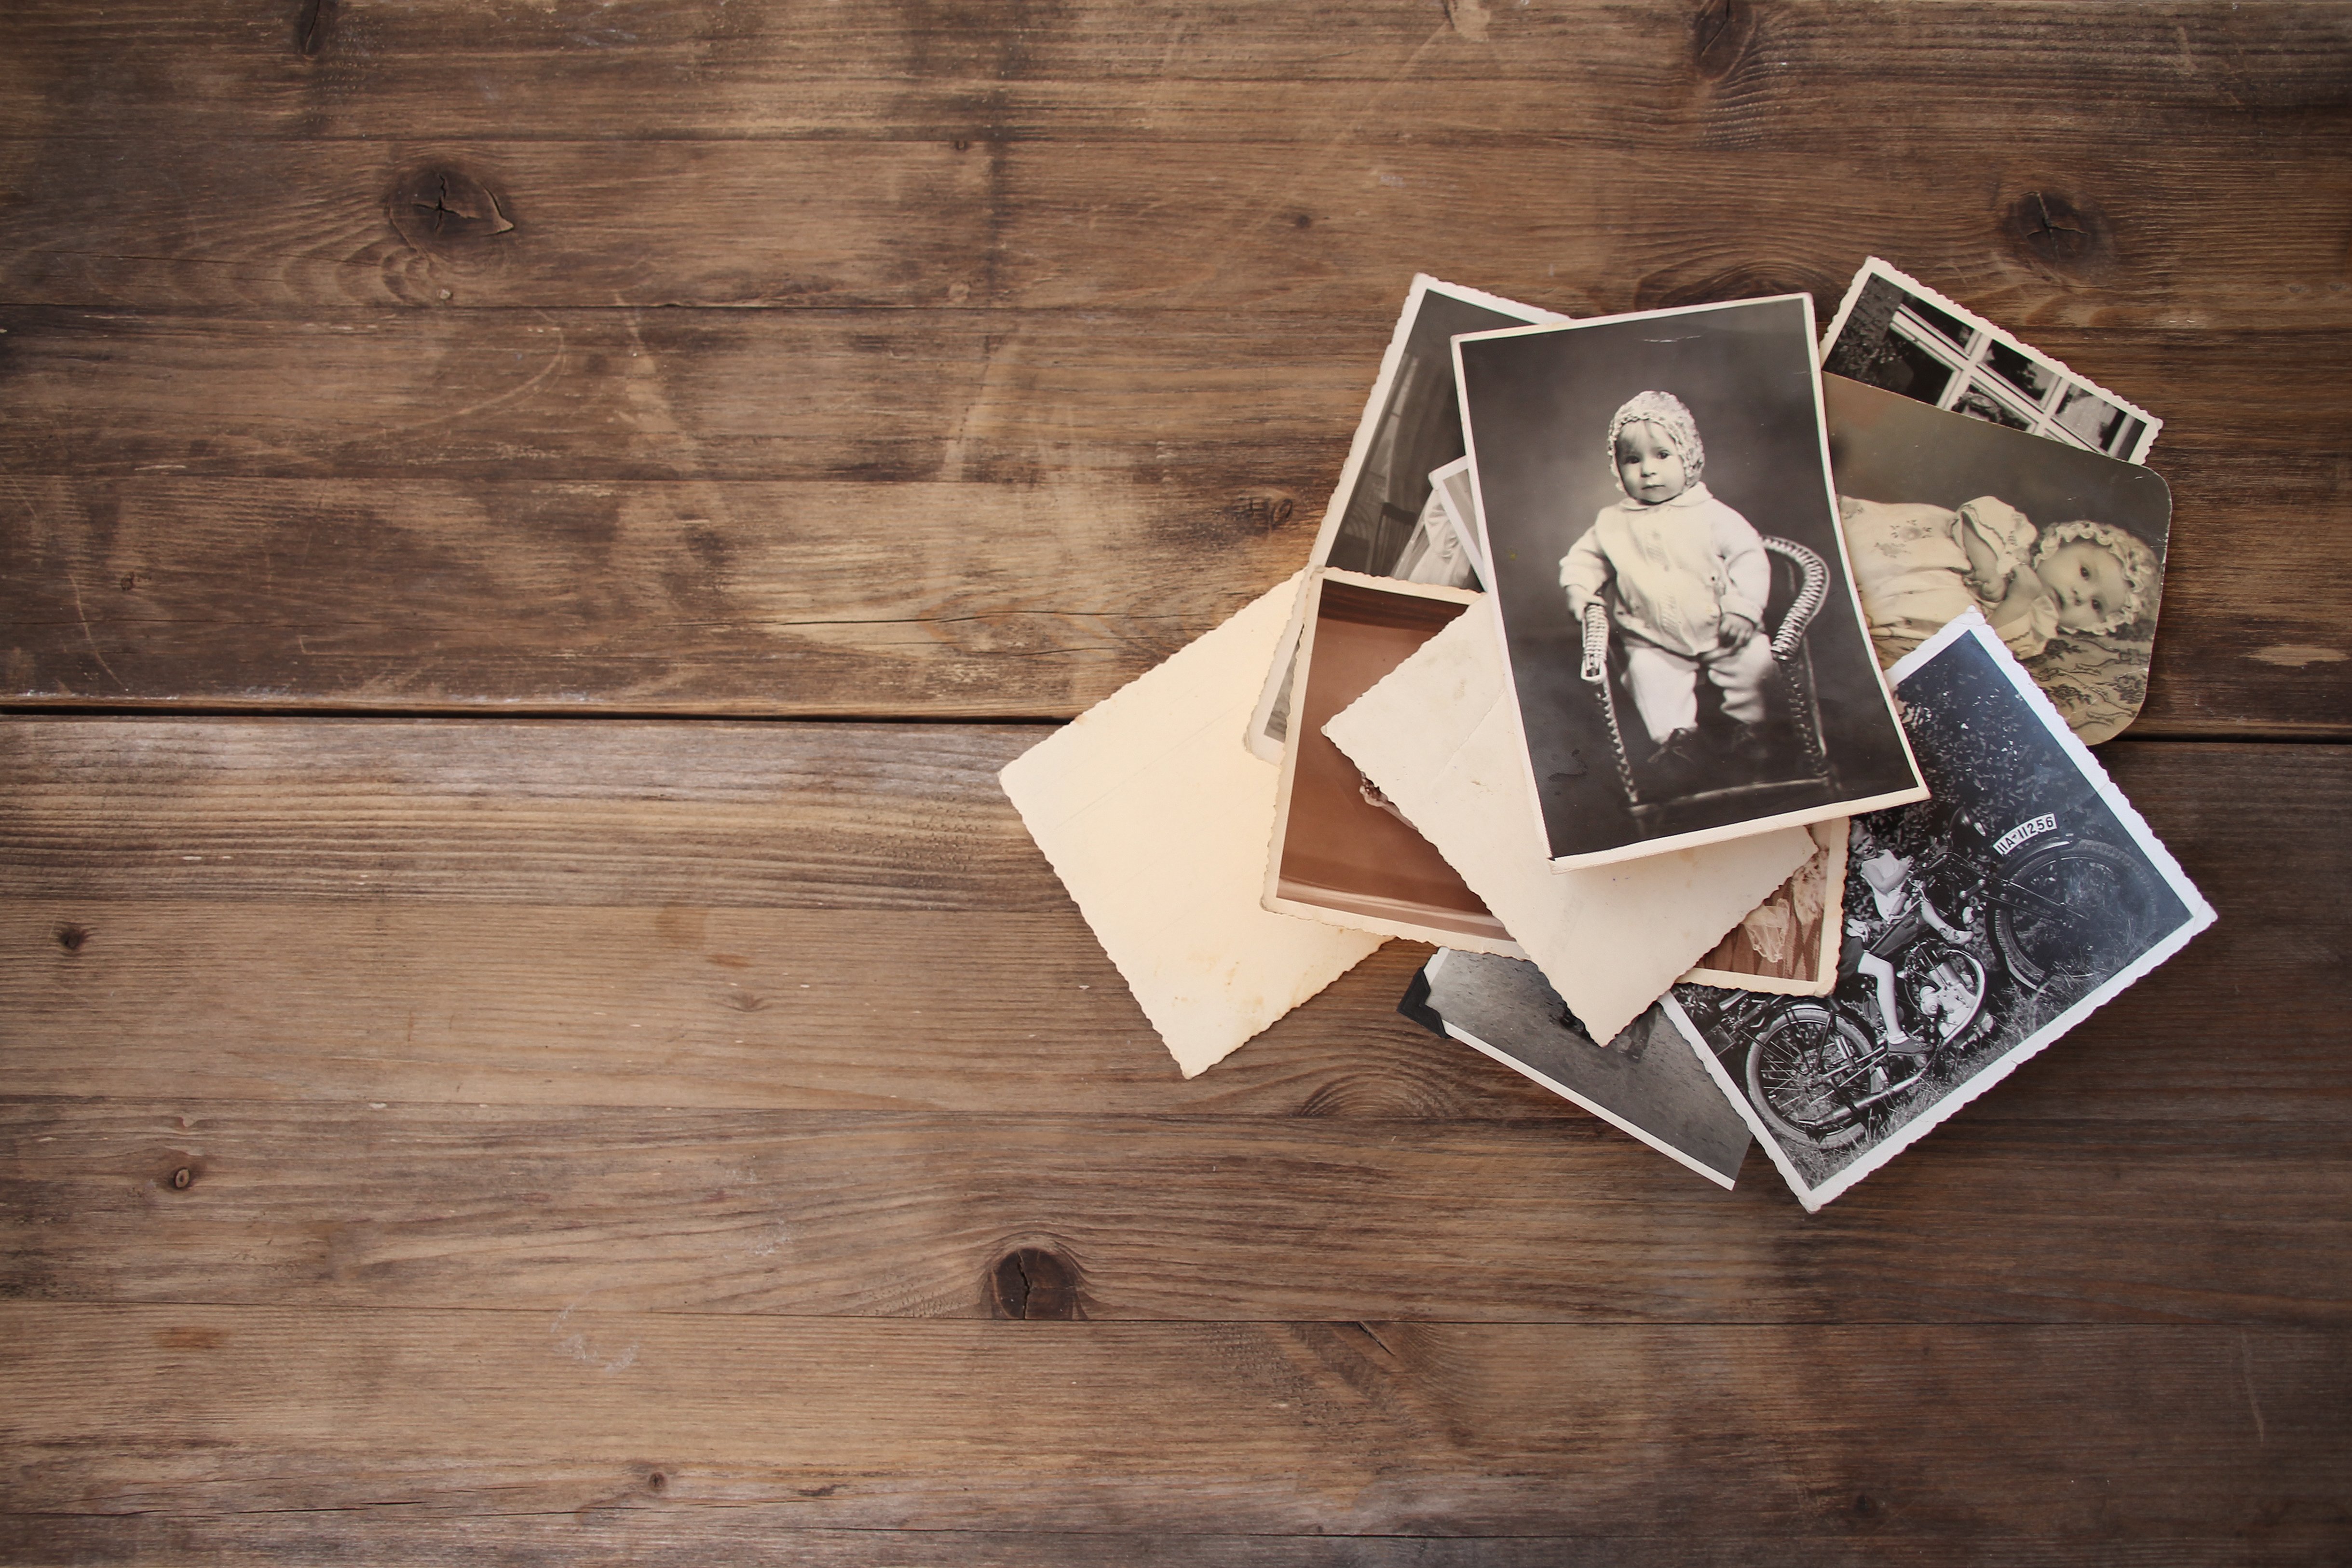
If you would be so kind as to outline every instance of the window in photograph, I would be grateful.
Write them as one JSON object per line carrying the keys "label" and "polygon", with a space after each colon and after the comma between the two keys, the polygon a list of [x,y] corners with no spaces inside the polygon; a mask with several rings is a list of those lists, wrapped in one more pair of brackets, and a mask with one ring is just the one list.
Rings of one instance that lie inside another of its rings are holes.
{"label": "window in photograph", "polygon": [[2007,344],[1993,342],[1988,347],[1987,363],[2003,380],[2040,405],[2047,401],[2061,384],[2061,378],[2055,373]]}
{"label": "window in photograph", "polygon": [[1972,347],[1972,339],[1982,335],[1963,321],[1933,306],[1914,299],[1904,309],[1903,313],[1912,316],[1916,324],[1932,331],[1948,342],[1967,350]]}
{"label": "window in photograph", "polygon": [[2127,456],[2139,441],[2145,425],[2026,353],[1915,297],[1897,309],[1887,330],[1911,378],[1906,395],[1970,416],[2116,456]]}
{"label": "window in photograph", "polygon": [[2140,439],[2145,422],[2116,406],[2114,403],[2094,392],[2078,386],[2071,389],[2061,405],[2057,417],[2060,426],[2075,435],[2084,446],[2113,454],[2130,451]]}
{"label": "window in photograph", "polygon": [[1949,406],[1955,411],[1988,422],[2038,434],[2033,416],[1985,386],[1981,382],[1971,381]]}
{"label": "window in photograph", "polygon": [[1892,339],[1896,353],[1892,376],[1882,373],[1878,380],[1889,389],[1923,402],[1942,405],[1942,399],[1955,383],[1957,374],[1947,357],[1942,357],[1917,343],[1900,336]]}

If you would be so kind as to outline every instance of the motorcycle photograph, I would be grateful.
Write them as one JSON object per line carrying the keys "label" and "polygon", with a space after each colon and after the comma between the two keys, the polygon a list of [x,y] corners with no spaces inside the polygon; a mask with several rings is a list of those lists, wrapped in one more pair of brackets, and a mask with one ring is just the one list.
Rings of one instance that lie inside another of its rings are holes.
{"label": "motorcycle photograph", "polygon": [[1753,1107],[1784,1138],[1830,1152],[1874,1138],[1901,1119],[1913,1094],[1933,1076],[1946,1085],[1973,1071],[1976,1061],[2027,1035],[2122,967],[2143,946],[2160,918],[2157,896],[2141,868],[2127,854],[2078,832],[2053,811],[1992,830],[1964,815],[1948,820],[1948,835],[1906,858],[1874,839],[1859,820],[1847,883],[1848,932],[1834,993],[1820,999],[1693,988],[1683,1003],[1713,1040],[1747,1042],[1743,1080]]}

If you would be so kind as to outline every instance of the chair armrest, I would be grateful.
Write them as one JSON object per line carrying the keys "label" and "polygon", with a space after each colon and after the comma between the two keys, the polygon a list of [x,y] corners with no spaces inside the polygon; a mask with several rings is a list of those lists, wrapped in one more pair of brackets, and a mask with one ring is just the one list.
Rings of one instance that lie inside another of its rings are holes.
{"label": "chair armrest", "polygon": [[1587,605],[1582,620],[1582,658],[1581,678],[1589,682],[1598,682],[1606,679],[1606,655],[1610,628],[1606,607],[1596,600]]}
{"label": "chair armrest", "polygon": [[1825,559],[1807,546],[1776,536],[1766,536],[1761,540],[1766,550],[1792,563],[1801,574],[1801,584],[1771,637],[1770,649],[1777,661],[1790,658],[1826,596],[1829,578]]}

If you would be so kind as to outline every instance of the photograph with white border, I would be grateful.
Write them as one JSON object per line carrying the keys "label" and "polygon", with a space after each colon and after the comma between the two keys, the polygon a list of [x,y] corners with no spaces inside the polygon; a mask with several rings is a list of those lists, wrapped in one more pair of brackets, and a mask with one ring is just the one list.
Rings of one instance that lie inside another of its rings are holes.
{"label": "photograph with white border", "polygon": [[1475,518],[1475,497],[1467,456],[1433,470],[1429,477],[1432,487],[1467,556],[1478,586],[1485,587],[1492,579],[1478,548],[1479,534]]}
{"label": "photograph with white border", "polygon": [[1534,964],[1526,961],[1441,949],[1415,976],[1398,1010],[1433,1032],[1468,1045],[1723,1187],[1731,1188],[1751,1142],[1745,1120],[1724,1099],[1659,1005],[1648,1008],[1604,1046],[1597,1044]]}
{"label": "photograph with white border", "polygon": [[1682,984],[1666,998],[1667,1011],[1725,1094],[1738,1109],[1809,1212],[1843,1194],[2172,955],[2215,919],[2210,905],[1980,615],[1971,609],[1896,665],[1893,678],[1932,798],[1854,822],[1846,890],[1847,935],[1835,991],[1818,1000]]}
{"label": "photograph with white border", "polygon": [[[1433,523],[1442,521],[1429,473],[1465,454],[1449,341],[1455,334],[1512,325],[1561,321],[1566,316],[1415,273],[1306,564],[1309,574],[1327,566],[1379,576],[1404,576],[1399,563],[1410,553],[1427,556]],[[1267,761],[1279,761],[1288,733],[1289,706],[1303,605],[1286,627],[1244,738],[1251,752]]]}
{"label": "photograph with white border", "polygon": [[1881,808],[1924,795],[1865,631],[1832,495],[1810,299],[1801,294],[1462,335],[1454,344],[1483,560],[1489,564],[1540,835],[1555,869],[1609,863]]}
{"label": "photograph with white border", "polygon": [[2144,462],[2163,424],[2156,416],[2099,385],[1875,256],[1856,273],[1822,342],[1822,369],[1934,406],[2131,462]]}

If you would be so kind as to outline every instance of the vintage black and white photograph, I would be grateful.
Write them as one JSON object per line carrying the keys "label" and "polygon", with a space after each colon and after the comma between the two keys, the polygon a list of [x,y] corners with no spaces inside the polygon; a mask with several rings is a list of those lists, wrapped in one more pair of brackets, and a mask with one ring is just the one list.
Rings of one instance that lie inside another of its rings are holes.
{"label": "vintage black and white photograph", "polygon": [[1543,837],[1556,868],[1598,864],[1884,807],[1924,793],[1862,626],[1830,485],[1809,298],[1790,296],[1463,336],[1454,345],[1483,557],[1490,566]]}
{"label": "vintage black and white photograph", "polygon": [[[1465,453],[1449,342],[1454,334],[1567,319],[1553,312],[1415,274],[1307,562],[1309,572],[1328,566],[1378,576],[1469,587],[1462,555],[1444,542],[1448,526],[1429,475]],[[1246,739],[1252,752],[1269,761],[1278,761],[1288,733],[1293,669],[1300,624],[1294,616],[1256,705]]]}
{"label": "vintage black and white photograph", "polygon": [[1436,1033],[1470,1046],[1726,1188],[1731,1187],[1752,1140],[1748,1123],[1717,1089],[1661,1005],[1653,1005],[1604,1045],[1596,1043],[1532,962],[1441,949],[1415,976],[1398,1010]]}
{"label": "vintage black and white photograph", "polygon": [[1962,611],[1979,609],[2087,745],[2108,740],[2130,723],[2146,697],[2172,509],[2163,478],[2143,467],[1934,408],[1833,374],[1823,378],[1824,404],[1843,531],[1869,630],[1881,662],[1890,667]]}
{"label": "vintage black and white photograph", "polygon": [[1460,585],[1484,588],[1490,577],[1478,549],[1478,535],[1469,460],[1465,456],[1432,471],[1430,478],[1433,492],[1468,560],[1473,581]]}
{"label": "vintage black and white photograph", "polygon": [[2210,907],[1980,616],[1972,610],[1906,658],[1894,673],[1916,754],[1935,793],[1929,800],[1855,819],[1849,848],[1845,934],[1835,991],[1820,1000],[1682,984],[1668,996],[1668,1010],[1809,1211],[1834,1199],[2167,959],[2214,919]]}
{"label": "vintage black and white photograph", "polygon": [[2143,462],[2163,423],[2153,415],[2106,390],[1874,256],[1857,273],[1824,337],[1822,368],[1940,409],[2129,461]]}

